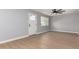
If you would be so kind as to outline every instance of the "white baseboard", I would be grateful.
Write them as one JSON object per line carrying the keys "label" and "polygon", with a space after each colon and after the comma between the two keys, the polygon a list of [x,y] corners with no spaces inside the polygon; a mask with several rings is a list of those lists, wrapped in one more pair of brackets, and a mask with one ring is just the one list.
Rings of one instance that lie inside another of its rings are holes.
{"label": "white baseboard", "polygon": [[28,37],[30,35],[27,35],[23,36],[10,39],[3,41],[0,42],[0,44],[6,43],[9,42],[16,40],[17,40]]}
{"label": "white baseboard", "polygon": [[[3,41],[0,42],[0,44],[6,43],[9,42],[16,40],[17,40],[28,37],[31,35],[25,35],[23,36],[22,36],[10,39]],[[39,32],[40,33],[36,33],[36,34],[40,34],[45,32]],[[46,32],[48,31],[44,31]]]}
{"label": "white baseboard", "polygon": [[64,32],[69,33],[78,34],[79,36],[79,32],[74,32],[62,31],[54,31],[57,32],[62,32],[66,33]]}

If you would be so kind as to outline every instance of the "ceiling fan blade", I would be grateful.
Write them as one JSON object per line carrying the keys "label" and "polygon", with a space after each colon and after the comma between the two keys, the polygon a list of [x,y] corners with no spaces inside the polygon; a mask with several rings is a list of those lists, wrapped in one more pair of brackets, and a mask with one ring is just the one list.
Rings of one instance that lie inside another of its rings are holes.
{"label": "ceiling fan blade", "polygon": [[65,12],[65,10],[62,10],[62,12]]}
{"label": "ceiling fan blade", "polygon": [[66,11],[64,10],[62,10],[57,12],[62,13]]}
{"label": "ceiling fan blade", "polygon": [[60,12],[65,12],[65,10],[61,9],[57,10]]}
{"label": "ceiling fan blade", "polygon": [[62,9],[58,9],[57,11],[62,11]]}

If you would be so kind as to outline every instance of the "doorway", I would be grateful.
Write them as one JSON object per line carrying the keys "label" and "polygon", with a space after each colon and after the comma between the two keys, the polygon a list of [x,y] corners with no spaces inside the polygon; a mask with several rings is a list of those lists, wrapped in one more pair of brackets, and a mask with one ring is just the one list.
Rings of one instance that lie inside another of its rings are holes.
{"label": "doorway", "polygon": [[37,18],[35,14],[29,14],[29,27],[28,25],[29,29],[29,35],[31,35],[36,34],[37,30]]}

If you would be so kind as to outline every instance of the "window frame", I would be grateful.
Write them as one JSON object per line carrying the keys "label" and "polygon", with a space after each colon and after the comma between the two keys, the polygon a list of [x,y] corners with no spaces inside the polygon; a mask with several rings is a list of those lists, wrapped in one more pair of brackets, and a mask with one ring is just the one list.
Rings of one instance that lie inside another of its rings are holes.
{"label": "window frame", "polygon": [[[49,26],[49,18],[44,16],[39,17],[42,19],[40,19],[41,21],[41,26]],[[42,20],[43,20],[43,21],[42,22]]]}

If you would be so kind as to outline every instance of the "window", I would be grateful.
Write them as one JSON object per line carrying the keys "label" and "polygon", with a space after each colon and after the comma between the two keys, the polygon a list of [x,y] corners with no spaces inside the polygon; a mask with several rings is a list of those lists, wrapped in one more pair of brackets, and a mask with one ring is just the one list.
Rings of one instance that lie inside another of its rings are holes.
{"label": "window", "polygon": [[49,24],[49,18],[42,16],[41,17],[41,26],[48,26]]}

